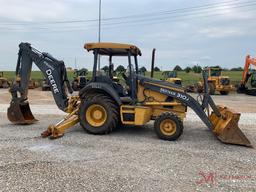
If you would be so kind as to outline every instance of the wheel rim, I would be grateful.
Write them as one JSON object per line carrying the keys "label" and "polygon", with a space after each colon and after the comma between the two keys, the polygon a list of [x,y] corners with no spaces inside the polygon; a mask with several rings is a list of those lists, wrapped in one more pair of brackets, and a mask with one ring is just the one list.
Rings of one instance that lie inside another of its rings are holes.
{"label": "wheel rim", "polygon": [[170,119],[165,119],[167,120],[163,120],[160,124],[160,128],[161,132],[165,135],[169,135],[167,136],[173,135],[176,131],[177,127],[175,122],[174,121]]}
{"label": "wheel rim", "polygon": [[86,119],[88,123],[92,126],[97,127],[102,126],[105,122],[107,118],[107,113],[104,107],[100,105],[96,104],[94,104],[90,106],[89,107],[86,112]]}

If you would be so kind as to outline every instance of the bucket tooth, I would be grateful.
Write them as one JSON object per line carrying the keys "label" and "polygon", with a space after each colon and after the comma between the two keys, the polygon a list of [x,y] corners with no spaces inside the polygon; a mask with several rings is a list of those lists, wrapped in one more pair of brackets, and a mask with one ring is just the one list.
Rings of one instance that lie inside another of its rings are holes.
{"label": "bucket tooth", "polygon": [[38,121],[33,115],[30,109],[29,103],[27,101],[23,102],[15,101],[11,101],[10,106],[7,111],[7,115],[10,122],[17,124],[32,124]]}
{"label": "bucket tooth", "polygon": [[230,144],[241,145],[249,147],[253,147],[252,146],[249,140],[241,130],[238,125],[238,124],[240,117],[240,113],[235,112],[230,109],[226,107],[218,106],[218,108],[222,116],[223,117],[218,117],[214,112],[210,115],[210,119],[213,125],[213,132],[220,141],[224,143]]}

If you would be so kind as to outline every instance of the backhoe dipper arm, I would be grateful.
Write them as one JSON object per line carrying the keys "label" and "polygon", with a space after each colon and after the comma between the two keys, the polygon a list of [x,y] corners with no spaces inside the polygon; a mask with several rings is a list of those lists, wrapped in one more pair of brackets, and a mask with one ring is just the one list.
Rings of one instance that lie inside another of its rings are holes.
{"label": "backhoe dipper arm", "polygon": [[[28,87],[32,66],[33,61],[49,81],[51,86],[51,90],[55,101],[59,109],[66,112],[68,105],[68,99],[65,88],[65,83],[70,93],[73,93],[68,80],[65,66],[63,61],[60,61],[54,58],[48,53],[42,53],[35,49],[31,47],[30,43],[20,43],[19,48],[18,59],[16,69],[16,75],[20,77],[20,85],[14,85],[10,90],[12,94],[12,100],[18,99],[22,102],[27,100],[28,91]],[[21,93],[19,98],[17,92]]]}

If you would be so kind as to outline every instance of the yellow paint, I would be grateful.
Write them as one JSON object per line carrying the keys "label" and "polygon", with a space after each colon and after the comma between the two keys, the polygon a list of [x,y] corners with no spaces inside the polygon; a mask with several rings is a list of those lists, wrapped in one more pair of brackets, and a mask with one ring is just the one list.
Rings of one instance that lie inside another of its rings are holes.
{"label": "yellow paint", "polygon": [[94,127],[99,127],[101,126],[106,122],[107,118],[107,113],[104,107],[100,105],[94,104],[90,106],[89,106],[87,110],[86,111],[86,119],[89,124]]}
{"label": "yellow paint", "polygon": [[160,130],[164,135],[171,136],[176,133],[177,128],[176,124],[173,120],[169,119],[167,119],[163,120],[160,124]]}

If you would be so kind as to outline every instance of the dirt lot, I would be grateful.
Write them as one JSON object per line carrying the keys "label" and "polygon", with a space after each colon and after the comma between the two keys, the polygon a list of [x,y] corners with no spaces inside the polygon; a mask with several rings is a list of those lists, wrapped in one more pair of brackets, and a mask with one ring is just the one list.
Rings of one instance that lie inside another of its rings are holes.
{"label": "dirt lot", "polygon": [[[9,101],[9,95],[7,90],[0,90],[0,191],[131,191],[256,191],[256,154],[255,149],[222,144],[215,138],[193,113],[189,111],[188,116],[184,123],[184,133],[178,141],[168,142],[157,139],[151,123],[144,127],[122,127],[110,135],[98,136],[86,134],[79,125],[68,131],[61,139],[55,140],[43,139],[38,136],[50,123],[56,123],[62,116],[53,101],[50,92],[42,92],[38,90],[30,91],[30,101],[32,109],[40,121],[36,124],[28,126],[11,125],[6,117],[6,111]],[[215,103],[229,106],[242,114],[239,126],[256,147],[256,111],[255,107],[256,97],[232,94],[228,96],[214,96]]]}

